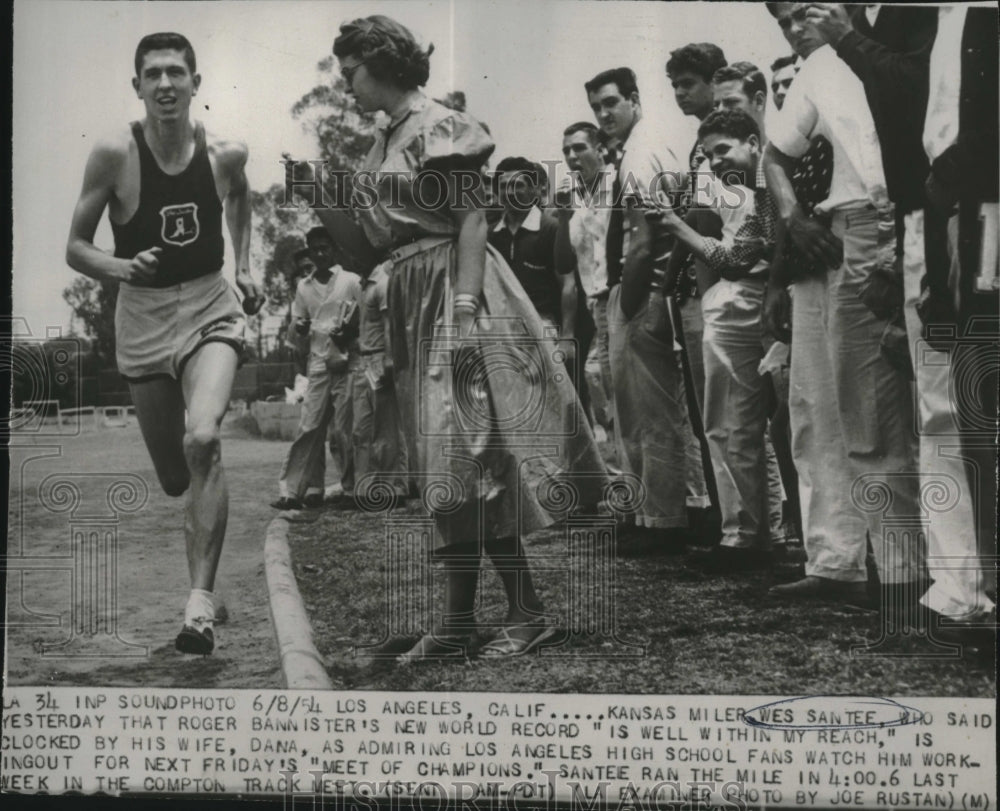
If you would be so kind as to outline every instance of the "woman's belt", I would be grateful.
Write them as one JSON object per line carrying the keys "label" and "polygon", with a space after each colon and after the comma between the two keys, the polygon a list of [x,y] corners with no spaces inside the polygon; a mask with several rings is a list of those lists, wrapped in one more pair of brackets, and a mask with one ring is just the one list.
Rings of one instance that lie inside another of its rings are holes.
{"label": "woman's belt", "polygon": [[456,238],[454,235],[435,235],[421,238],[397,247],[388,252],[386,260],[394,263],[399,263],[413,256],[452,241]]}

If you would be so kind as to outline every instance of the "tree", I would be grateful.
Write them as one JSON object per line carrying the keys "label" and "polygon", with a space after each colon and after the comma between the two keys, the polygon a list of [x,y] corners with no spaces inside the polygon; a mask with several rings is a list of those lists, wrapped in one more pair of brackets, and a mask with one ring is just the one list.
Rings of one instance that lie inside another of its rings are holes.
{"label": "tree", "polygon": [[[374,140],[374,121],[371,115],[361,114],[351,98],[346,94],[344,82],[335,69],[335,60],[331,55],[317,64],[322,80],[291,107],[292,116],[301,121],[303,128],[315,136],[318,154],[291,156],[298,160],[323,160],[329,170],[356,171]],[[305,203],[286,199],[284,185],[274,184],[265,191],[251,193],[255,225],[251,249],[256,267],[262,269],[264,288],[268,301],[268,311],[274,314],[286,309],[294,292],[294,266],[292,257],[297,249],[304,246],[303,235],[310,228],[320,223]],[[328,201],[337,199],[337,189],[327,183]]]}
{"label": "tree", "polygon": [[74,321],[78,323],[84,336],[92,341],[92,351],[96,356],[101,368],[112,368],[115,364],[116,347],[115,336],[115,315],[118,285],[111,282],[102,282],[79,275],[62,293],[64,299],[73,311]]}
{"label": "tree", "polygon": [[315,224],[315,218],[309,210],[296,207],[281,207],[284,200],[284,187],[279,184],[274,184],[264,192],[251,191],[251,202],[254,224],[251,242],[252,267],[260,271],[267,302],[266,310],[273,315],[287,310],[294,289],[292,256],[296,250],[304,246],[304,233]]}

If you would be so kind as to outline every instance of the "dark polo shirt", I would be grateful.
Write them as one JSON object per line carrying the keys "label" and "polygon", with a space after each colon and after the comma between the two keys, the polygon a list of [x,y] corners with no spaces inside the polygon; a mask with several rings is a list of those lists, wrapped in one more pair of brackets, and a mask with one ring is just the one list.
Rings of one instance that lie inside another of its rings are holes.
{"label": "dark polo shirt", "polygon": [[539,314],[553,321],[557,326],[561,324],[561,308],[562,280],[555,268],[555,246],[557,221],[535,206],[512,235],[503,217],[493,226],[488,237],[490,244],[502,254]]}

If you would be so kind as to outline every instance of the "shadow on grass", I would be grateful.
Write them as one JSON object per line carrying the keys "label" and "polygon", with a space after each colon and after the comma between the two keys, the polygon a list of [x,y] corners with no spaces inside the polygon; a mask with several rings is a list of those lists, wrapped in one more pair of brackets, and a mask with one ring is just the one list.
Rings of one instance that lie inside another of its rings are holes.
{"label": "shadow on grass", "polygon": [[[356,656],[355,648],[373,645],[386,636],[392,618],[387,615],[385,517],[357,512],[322,511],[313,523],[293,525],[289,538],[299,586],[312,622],[315,642],[337,687],[351,689],[446,691],[776,695],[840,693],[883,695],[994,696],[993,669],[970,659],[931,660],[925,657],[934,650],[926,641],[903,637],[892,640],[879,656],[861,657],[851,654],[854,647],[874,643],[880,636],[878,615],[830,605],[789,606],[770,601],[765,594],[772,584],[795,577],[794,568],[719,577],[702,574],[677,557],[616,558],[612,588],[604,581],[569,577],[574,559],[563,528],[556,527],[531,535],[526,541],[540,595],[561,628],[578,631],[536,654],[501,661],[476,659],[400,667],[390,655],[375,659]],[[501,624],[507,603],[493,566],[483,563],[476,622],[487,639]],[[433,595],[427,598],[417,575],[400,581],[402,590],[429,609],[442,603],[441,570],[433,570]],[[397,640],[398,652],[404,652],[417,637]],[[402,509],[403,514],[417,516],[415,506]]]}

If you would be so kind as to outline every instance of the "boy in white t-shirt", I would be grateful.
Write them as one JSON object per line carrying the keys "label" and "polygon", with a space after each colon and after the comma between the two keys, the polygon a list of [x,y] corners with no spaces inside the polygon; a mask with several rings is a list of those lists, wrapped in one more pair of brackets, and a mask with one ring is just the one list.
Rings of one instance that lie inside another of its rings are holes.
{"label": "boy in white t-shirt", "polygon": [[339,254],[335,243],[322,226],[308,232],[305,240],[317,270],[299,282],[292,307],[292,324],[297,333],[309,336],[309,357],[307,363],[308,387],[304,398],[299,428],[282,468],[279,480],[279,499],[271,504],[277,509],[295,509],[321,506],[323,502],[325,469],[325,438],[329,425],[331,451],[339,469],[344,495],[352,495],[354,486],[354,457],[352,443],[352,373],[360,364],[357,339],[361,290],[360,278],[334,262]]}

